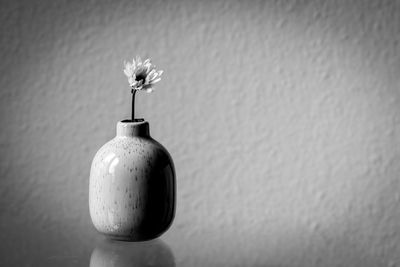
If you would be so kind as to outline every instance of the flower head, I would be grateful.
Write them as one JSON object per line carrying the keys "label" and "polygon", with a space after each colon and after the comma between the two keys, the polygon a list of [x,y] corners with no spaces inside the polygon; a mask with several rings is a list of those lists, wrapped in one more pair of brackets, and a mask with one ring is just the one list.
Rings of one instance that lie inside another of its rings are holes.
{"label": "flower head", "polygon": [[161,80],[161,76],[163,72],[162,70],[156,70],[156,67],[152,64],[150,59],[147,59],[142,62],[141,57],[136,57],[136,61],[134,58],[131,62],[124,62],[124,72],[128,79],[129,84],[133,90],[144,90],[147,92],[152,92],[153,88],[153,85]]}

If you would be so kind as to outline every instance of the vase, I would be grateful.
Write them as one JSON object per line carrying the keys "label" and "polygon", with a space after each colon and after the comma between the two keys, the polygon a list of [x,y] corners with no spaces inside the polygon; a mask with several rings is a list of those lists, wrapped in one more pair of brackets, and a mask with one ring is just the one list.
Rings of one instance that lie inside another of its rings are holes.
{"label": "vase", "polygon": [[90,215],[95,228],[101,233],[113,239],[131,241],[143,241],[156,238],[166,231],[172,223],[175,213],[175,196],[176,186],[174,165],[171,156],[164,147],[150,136],[149,123],[143,120],[133,122],[129,120],[117,122],[116,137],[102,146],[95,155],[91,165],[89,187],[89,201]]}

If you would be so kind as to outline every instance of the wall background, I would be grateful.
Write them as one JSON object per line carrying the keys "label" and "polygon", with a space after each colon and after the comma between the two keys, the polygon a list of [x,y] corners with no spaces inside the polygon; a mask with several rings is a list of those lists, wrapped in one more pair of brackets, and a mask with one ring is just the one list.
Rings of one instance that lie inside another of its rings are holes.
{"label": "wall background", "polygon": [[175,161],[178,185],[176,220],[171,229],[164,237],[184,266],[203,265],[212,259],[220,265],[291,266],[400,266],[400,77],[400,1],[291,1],[110,1],[2,1],[0,11],[0,119],[2,127],[0,133],[0,196],[1,228],[12,224],[17,232],[0,234],[4,245],[10,246],[22,238],[40,239],[48,231],[61,229],[67,238],[90,224],[88,209],[88,179],[91,160],[99,147],[114,136],[116,121],[129,117],[130,93],[122,69],[122,61],[136,55],[152,58],[154,63],[166,72],[152,95],[137,94],[137,113],[150,122],[152,136],[167,147]]}

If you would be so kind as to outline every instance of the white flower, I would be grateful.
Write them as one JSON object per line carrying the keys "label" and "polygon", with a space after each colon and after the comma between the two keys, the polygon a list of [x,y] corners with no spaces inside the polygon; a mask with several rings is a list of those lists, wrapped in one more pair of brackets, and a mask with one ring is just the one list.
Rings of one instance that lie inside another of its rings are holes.
{"label": "white flower", "polygon": [[131,62],[124,62],[124,72],[128,79],[129,84],[133,90],[144,90],[147,92],[152,92],[153,88],[153,85],[161,80],[161,76],[163,72],[162,70],[156,70],[156,67],[152,64],[150,59],[146,59],[146,60],[142,62],[140,57],[136,57],[136,61],[134,58]]}

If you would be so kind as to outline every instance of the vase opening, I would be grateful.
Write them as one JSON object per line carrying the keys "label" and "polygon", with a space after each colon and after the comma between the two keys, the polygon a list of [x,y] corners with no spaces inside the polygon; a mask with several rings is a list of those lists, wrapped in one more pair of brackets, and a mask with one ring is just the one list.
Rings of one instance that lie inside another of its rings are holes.
{"label": "vase opening", "polygon": [[132,123],[139,122],[144,122],[145,121],[144,118],[137,118],[139,119],[134,119],[133,121],[130,119],[123,120],[120,122],[125,123],[130,123],[134,122]]}
{"label": "vase opening", "polygon": [[143,119],[141,118],[139,119],[135,119],[134,121],[127,119],[128,120],[123,120],[117,123],[117,136],[138,136],[147,137],[150,135],[149,128],[149,123]]}

